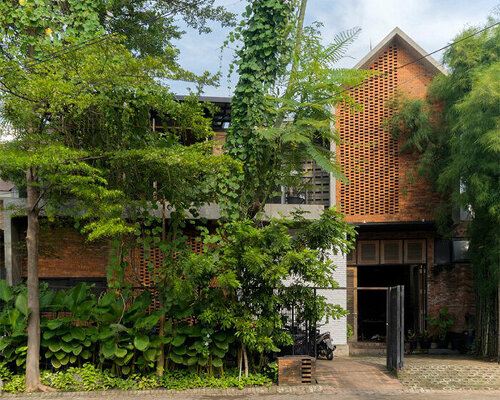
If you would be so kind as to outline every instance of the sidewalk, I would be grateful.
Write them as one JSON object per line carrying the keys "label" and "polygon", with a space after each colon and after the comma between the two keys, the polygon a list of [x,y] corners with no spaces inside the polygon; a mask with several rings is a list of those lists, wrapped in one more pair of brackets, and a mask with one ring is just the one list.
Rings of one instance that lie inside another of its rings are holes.
{"label": "sidewalk", "polygon": [[317,360],[316,369],[316,380],[319,385],[331,387],[338,391],[358,391],[395,392],[402,391],[404,388],[395,376],[389,373],[382,361],[386,359],[382,357],[378,358],[374,357],[367,358],[363,357],[337,357],[330,361],[322,360]]}

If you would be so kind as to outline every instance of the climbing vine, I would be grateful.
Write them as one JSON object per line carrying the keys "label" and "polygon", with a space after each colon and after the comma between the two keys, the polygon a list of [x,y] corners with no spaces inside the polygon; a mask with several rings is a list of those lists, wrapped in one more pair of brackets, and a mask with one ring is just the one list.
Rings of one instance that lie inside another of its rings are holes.
{"label": "climbing vine", "polygon": [[304,162],[311,159],[326,171],[338,174],[339,169],[329,145],[339,139],[330,130],[334,118],[333,105],[342,102],[348,106],[353,101],[339,88],[358,83],[368,74],[364,71],[349,71],[336,68],[335,64],[345,55],[346,50],[359,33],[359,29],[354,29],[338,34],[330,44],[324,46],[320,31],[321,24],[317,23],[310,26],[304,26],[304,22],[307,0],[284,1],[270,0],[258,0],[251,3],[246,10],[243,23],[229,39],[240,42],[242,47],[237,51],[235,64],[239,77],[232,103],[232,126],[228,134],[225,146],[226,151],[243,164],[243,174],[235,179],[234,185],[239,194],[237,207],[232,216],[252,218],[264,209],[265,203],[274,196],[281,195],[279,187],[296,187],[303,183],[300,178],[304,172]]}

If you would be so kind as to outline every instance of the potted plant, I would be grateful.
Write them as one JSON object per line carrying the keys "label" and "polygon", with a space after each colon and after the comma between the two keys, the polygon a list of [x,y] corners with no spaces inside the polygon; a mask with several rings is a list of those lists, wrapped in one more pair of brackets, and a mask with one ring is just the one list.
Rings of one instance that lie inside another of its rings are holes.
{"label": "potted plant", "polygon": [[448,307],[444,307],[439,310],[438,316],[429,319],[429,324],[433,329],[437,336],[439,348],[447,348],[447,335],[450,327],[454,325],[454,319],[450,316]]}

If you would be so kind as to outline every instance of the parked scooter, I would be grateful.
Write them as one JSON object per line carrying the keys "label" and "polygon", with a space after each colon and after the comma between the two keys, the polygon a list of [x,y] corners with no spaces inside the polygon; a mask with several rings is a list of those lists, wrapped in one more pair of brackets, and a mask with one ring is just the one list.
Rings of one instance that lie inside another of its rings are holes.
{"label": "parked scooter", "polygon": [[318,333],[316,337],[317,357],[323,357],[329,360],[333,360],[333,353],[336,349],[336,345],[334,345],[329,332],[322,333]]}

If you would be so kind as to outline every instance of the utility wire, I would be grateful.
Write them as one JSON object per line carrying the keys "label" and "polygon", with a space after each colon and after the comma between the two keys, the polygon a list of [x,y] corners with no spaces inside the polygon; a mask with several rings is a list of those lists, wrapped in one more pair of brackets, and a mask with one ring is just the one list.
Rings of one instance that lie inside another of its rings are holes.
{"label": "utility wire", "polygon": [[[77,44],[67,46],[63,49],[58,50],[48,55],[41,59],[35,60],[21,67],[27,69],[32,67],[60,57],[62,56],[89,46],[105,41],[119,34],[114,32],[100,35],[95,38],[87,40]],[[500,24],[500,21],[499,21],[475,32],[467,36],[424,55],[401,66],[398,66],[393,69],[386,72],[384,76],[395,71],[406,67],[432,55],[445,49],[455,45]],[[141,23],[146,23],[153,22],[169,14],[160,14],[144,21],[137,21],[120,29],[122,30],[126,30]],[[366,83],[368,81],[364,81],[338,92],[340,94],[349,91]],[[7,69],[7,71],[15,69],[12,67]],[[376,75],[377,78],[383,75]]]}
{"label": "utility wire", "polygon": [[[438,49],[424,55],[418,58],[400,66],[396,66],[396,67],[380,75],[374,75],[375,78],[384,77],[400,69],[404,68],[417,62],[432,55],[445,49],[453,46],[459,43],[471,38],[476,35],[494,27],[500,24],[500,21],[485,27],[467,36],[453,42]],[[337,93],[337,94],[341,94],[356,88],[365,84],[369,82],[369,79],[349,87]]]}

